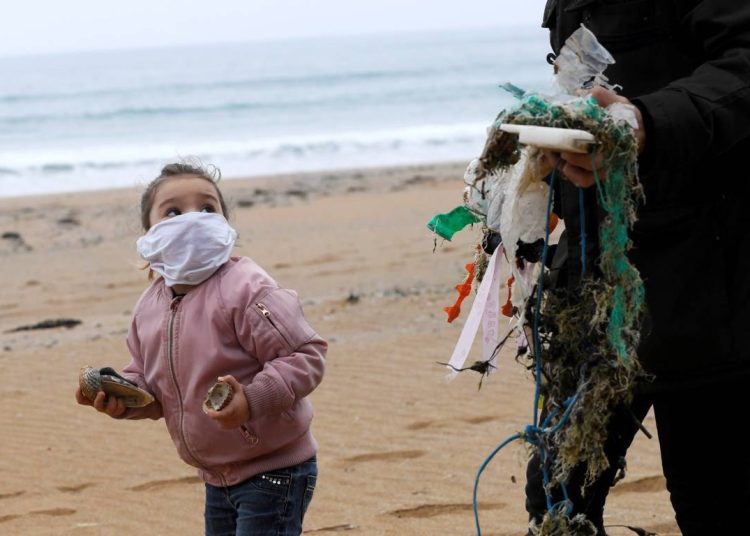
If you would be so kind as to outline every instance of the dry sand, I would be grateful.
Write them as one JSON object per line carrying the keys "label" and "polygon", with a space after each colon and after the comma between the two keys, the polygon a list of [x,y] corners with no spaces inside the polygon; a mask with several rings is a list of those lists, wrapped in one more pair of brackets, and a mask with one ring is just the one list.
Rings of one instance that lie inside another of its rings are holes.
{"label": "dry sand", "polygon": [[[232,222],[241,234],[237,253],[252,256],[283,285],[299,291],[310,323],[331,342],[325,381],[311,396],[316,412],[314,432],[319,442],[319,485],[305,523],[306,533],[368,535],[473,535],[471,500],[475,471],[495,445],[525,425],[531,414],[532,381],[526,370],[505,353],[498,372],[477,392],[477,376],[469,372],[446,384],[444,369],[434,363],[449,357],[466,313],[449,326],[441,309],[455,300],[454,286],[464,278],[463,265],[471,260],[478,231],[465,231],[433,250],[433,237],[424,225],[434,213],[448,210],[460,202],[462,166],[450,165],[330,173],[222,182],[224,191],[234,204]],[[77,405],[74,398],[78,369],[84,364],[122,366],[129,360],[124,340],[133,304],[147,283],[133,246],[138,233],[136,189],[0,200],[0,413],[0,535],[165,535],[202,534],[203,488],[191,468],[179,460],[162,422],[119,422]],[[614,488],[608,503],[606,523],[638,525],[663,535],[678,534],[661,473],[657,441],[639,435],[630,453],[628,477]],[[518,443],[502,451],[484,474],[479,488],[484,535],[522,535],[525,531],[523,496],[525,450]],[[16,327],[56,318],[80,319],[80,326],[7,333]],[[633,534],[622,528],[611,528],[610,535]],[[655,433],[652,417],[644,424]]]}

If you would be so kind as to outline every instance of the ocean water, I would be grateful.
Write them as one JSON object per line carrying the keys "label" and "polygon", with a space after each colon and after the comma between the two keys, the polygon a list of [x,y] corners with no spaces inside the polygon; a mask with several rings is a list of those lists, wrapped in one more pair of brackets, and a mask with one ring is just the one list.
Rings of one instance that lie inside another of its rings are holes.
{"label": "ocean water", "polygon": [[497,86],[508,81],[528,90],[544,91],[551,86],[551,69],[544,60],[549,48],[543,31],[530,27],[306,39],[270,42],[0,58],[0,197],[138,185],[155,177],[163,164],[193,155],[220,168],[225,178],[288,172],[472,159],[481,151],[488,126],[500,110],[513,104],[513,98]]}

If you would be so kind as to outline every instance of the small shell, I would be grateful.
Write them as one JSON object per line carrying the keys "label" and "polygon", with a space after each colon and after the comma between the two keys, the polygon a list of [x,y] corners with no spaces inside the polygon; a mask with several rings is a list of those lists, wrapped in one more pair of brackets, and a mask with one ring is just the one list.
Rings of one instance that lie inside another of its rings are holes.
{"label": "small shell", "polygon": [[225,408],[231,400],[233,396],[233,389],[228,383],[220,381],[214,384],[209,390],[204,401],[204,406],[215,411],[219,411]]}

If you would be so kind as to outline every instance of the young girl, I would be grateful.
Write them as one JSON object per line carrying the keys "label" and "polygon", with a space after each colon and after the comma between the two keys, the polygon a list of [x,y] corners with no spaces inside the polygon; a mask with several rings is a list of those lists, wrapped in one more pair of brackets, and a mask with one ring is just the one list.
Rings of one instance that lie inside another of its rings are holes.
{"label": "young girl", "polygon": [[[300,535],[303,517],[312,497],[317,476],[316,443],[309,430],[313,408],[306,397],[322,380],[327,343],[307,324],[295,292],[281,288],[262,268],[246,257],[230,257],[237,233],[226,223],[227,207],[211,173],[197,166],[170,163],[147,188],[141,199],[141,218],[146,234],[137,241],[138,251],[158,277],[142,295],[135,308],[126,343],[133,359],[123,370],[123,375],[154,395],[155,401],[144,408],[126,408],[121,400],[99,392],[92,403],[77,390],[76,400],[114,418],[138,419],[163,417],[181,458],[194,467],[206,483],[205,535]],[[205,410],[202,401],[217,378],[230,384],[235,394],[227,406],[219,411]]]}

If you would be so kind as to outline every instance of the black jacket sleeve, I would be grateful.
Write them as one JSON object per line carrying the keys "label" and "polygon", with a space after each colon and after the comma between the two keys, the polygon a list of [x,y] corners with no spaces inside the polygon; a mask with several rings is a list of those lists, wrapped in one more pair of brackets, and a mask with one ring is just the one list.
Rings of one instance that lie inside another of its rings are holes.
{"label": "black jacket sleeve", "polygon": [[675,80],[659,90],[633,99],[644,115],[646,131],[646,159],[650,170],[655,172],[691,169],[693,165],[711,158],[719,158],[750,136],[750,3],[745,0],[678,0],[679,24],[678,30],[685,46],[692,47],[691,56],[698,58],[694,71],[688,76]]}

